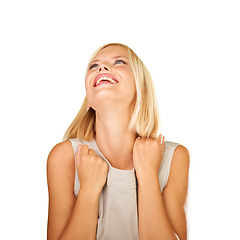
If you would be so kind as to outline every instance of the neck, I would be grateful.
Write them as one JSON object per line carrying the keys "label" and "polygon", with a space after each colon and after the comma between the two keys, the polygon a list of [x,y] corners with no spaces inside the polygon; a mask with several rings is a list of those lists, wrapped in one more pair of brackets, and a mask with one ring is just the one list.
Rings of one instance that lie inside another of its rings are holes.
{"label": "neck", "polygon": [[136,138],[136,134],[135,130],[129,130],[128,127],[130,119],[130,112],[122,109],[117,108],[109,110],[109,109],[105,111],[103,110],[96,112],[96,121],[95,128],[96,134],[95,139],[99,149],[102,153],[107,159],[113,167],[126,170],[129,170],[133,168],[133,163],[132,152],[134,144]]}

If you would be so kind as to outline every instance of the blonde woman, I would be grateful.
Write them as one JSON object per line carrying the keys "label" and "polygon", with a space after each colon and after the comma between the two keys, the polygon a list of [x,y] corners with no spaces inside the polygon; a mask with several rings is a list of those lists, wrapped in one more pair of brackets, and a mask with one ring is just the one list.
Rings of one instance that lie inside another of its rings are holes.
{"label": "blonde woman", "polygon": [[158,240],[187,239],[187,227],[184,207],[188,188],[189,153],[185,147],[177,143],[165,141],[163,136],[159,132],[159,123],[158,110],[154,88],[149,72],[135,53],[127,45],[113,43],[102,46],[93,54],[88,65],[85,79],[86,97],[79,112],[65,134],[64,141],[54,146],[48,157],[47,170],[49,197],[48,240],[63,239],[82,239],[86,240],[91,239],[133,240],[137,239]]}

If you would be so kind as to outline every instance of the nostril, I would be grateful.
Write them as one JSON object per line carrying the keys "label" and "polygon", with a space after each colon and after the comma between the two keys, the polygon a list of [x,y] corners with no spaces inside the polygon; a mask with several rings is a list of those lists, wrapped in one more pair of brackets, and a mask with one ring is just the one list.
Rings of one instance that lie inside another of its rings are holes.
{"label": "nostril", "polygon": [[105,66],[103,67],[104,66],[100,67],[99,67],[98,71],[101,72],[99,71],[103,70],[109,71],[109,68]]}

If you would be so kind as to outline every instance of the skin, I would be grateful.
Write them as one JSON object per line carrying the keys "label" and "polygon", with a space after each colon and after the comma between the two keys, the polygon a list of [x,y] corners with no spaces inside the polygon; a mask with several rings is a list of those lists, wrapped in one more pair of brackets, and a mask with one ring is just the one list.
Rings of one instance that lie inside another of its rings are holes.
{"label": "skin", "polygon": [[[132,151],[136,136],[135,132],[127,130],[131,114],[131,106],[136,94],[133,72],[129,62],[126,50],[120,46],[110,46],[97,53],[92,64],[98,64],[88,71],[85,82],[87,97],[89,106],[96,110],[96,127],[95,125],[96,134],[95,139],[99,148],[106,158],[109,159],[112,166],[121,169],[132,169],[133,167]],[[92,83],[96,76],[103,73],[109,73],[116,77],[119,82],[117,85],[113,84],[103,85],[93,88]],[[123,60],[127,63],[116,62],[116,60]],[[124,57],[115,59],[116,56],[122,56]],[[102,60],[100,61],[95,61],[96,60]]]}
{"label": "skin", "polygon": [[[100,51],[95,57],[85,79],[85,84],[88,101],[88,106],[96,110],[96,122],[95,126],[96,134],[96,142],[100,150],[109,161],[113,167],[125,170],[135,168],[138,183],[139,239],[182,239],[187,239],[186,222],[184,208],[188,185],[189,154],[187,149],[181,145],[177,147],[174,153],[168,182],[166,187],[161,194],[157,173],[161,163],[165,146],[164,137],[161,136],[157,139],[145,139],[140,137],[136,138],[136,132],[127,129],[131,115],[132,105],[136,92],[133,73],[128,58],[126,50],[120,46],[108,46]],[[77,199],[74,195],[75,163],[74,155],[70,141],[66,141],[56,145],[49,154],[47,165],[49,199],[48,239],[95,239],[96,235],[99,197],[107,176],[108,166],[101,158],[97,156],[94,150],[89,150],[88,145],[80,145],[76,154],[76,163],[77,171],[81,185]],[[93,81],[97,75],[103,73],[109,73],[118,79],[119,83],[111,85],[103,85],[93,88]]]}

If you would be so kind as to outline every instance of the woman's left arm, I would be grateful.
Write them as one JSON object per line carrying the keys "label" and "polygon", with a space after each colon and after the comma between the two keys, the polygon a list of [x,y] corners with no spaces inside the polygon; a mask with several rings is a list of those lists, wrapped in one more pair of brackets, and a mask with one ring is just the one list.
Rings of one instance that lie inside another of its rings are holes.
{"label": "woman's left arm", "polygon": [[133,154],[134,165],[138,181],[138,199],[139,221],[139,239],[142,240],[146,239],[169,240],[187,240],[187,233],[186,220],[184,208],[187,193],[188,183],[189,155],[188,150],[180,144],[175,151],[173,156],[169,178],[167,185],[162,194],[160,188],[158,176],[158,170],[160,166],[165,146],[164,140],[161,142],[161,136],[158,140],[148,139],[143,139],[139,138],[135,143]]}

